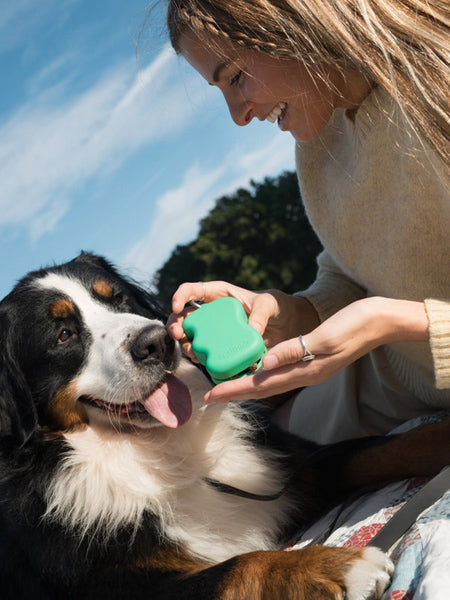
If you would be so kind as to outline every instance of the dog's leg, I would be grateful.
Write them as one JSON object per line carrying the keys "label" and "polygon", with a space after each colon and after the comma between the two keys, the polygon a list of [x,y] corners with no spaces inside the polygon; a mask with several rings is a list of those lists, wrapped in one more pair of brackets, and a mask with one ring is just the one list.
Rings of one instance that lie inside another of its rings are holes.
{"label": "dog's leg", "polygon": [[392,567],[389,560],[379,552],[365,549],[347,549],[317,546],[297,551],[289,552],[257,552],[236,558],[234,566],[220,587],[219,600],[265,599],[276,600],[330,600],[344,597],[348,600],[365,600],[369,598],[380,598],[389,582]]}
{"label": "dog's leg", "polygon": [[373,548],[354,548],[350,549],[316,546],[296,551],[253,552],[236,557],[199,573],[170,582],[166,580],[161,589],[155,596],[150,596],[156,600],[247,600],[337,600],[345,598],[349,600],[364,600],[381,598],[383,592],[388,585],[393,568],[391,562],[379,551]]}
{"label": "dog's leg", "polygon": [[388,585],[394,567],[385,555],[375,548],[337,548],[318,545],[294,551],[258,551],[240,555],[212,566],[183,554],[181,549],[169,548],[127,567],[118,565],[91,573],[83,585],[72,589],[74,599],[96,600],[103,595],[111,600],[317,600],[377,600]]}

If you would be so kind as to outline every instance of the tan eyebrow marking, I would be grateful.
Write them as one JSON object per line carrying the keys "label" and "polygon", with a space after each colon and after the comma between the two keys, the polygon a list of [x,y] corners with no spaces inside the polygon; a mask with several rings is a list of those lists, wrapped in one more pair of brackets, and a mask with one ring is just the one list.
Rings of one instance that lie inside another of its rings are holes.
{"label": "tan eyebrow marking", "polygon": [[111,285],[105,281],[103,280],[99,280],[95,282],[93,286],[93,290],[100,296],[105,298],[109,298],[113,297],[114,293],[114,291]]}
{"label": "tan eyebrow marking", "polygon": [[69,300],[65,299],[60,299],[51,304],[50,309],[50,313],[53,318],[67,318],[75,314],[75,309],[73,304]]}

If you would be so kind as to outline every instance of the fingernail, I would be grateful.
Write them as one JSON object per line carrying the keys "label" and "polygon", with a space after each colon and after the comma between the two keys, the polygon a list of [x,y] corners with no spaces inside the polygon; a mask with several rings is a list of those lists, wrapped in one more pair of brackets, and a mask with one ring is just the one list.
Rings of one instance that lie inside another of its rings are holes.
{"label": "fingernail", "polygon": [[279,361],[276,355],[269,355],[263,358],[263,368],[266,370],[270,370],[275,368],[279,366]]}

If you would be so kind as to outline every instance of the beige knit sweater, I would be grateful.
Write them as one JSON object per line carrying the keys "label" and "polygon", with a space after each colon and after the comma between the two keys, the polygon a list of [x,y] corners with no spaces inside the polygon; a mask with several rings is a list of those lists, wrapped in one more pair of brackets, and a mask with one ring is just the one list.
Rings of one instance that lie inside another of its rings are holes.
{"label": "beige knit sweater", "polygon": [[297,165],[302,197],[310,220],[325,249],[318,259],[319,270],[317,279],[309,289],[298,293],[310,300],[323,320],[344,306],[360,298],[373,295],[425,302],[430,325],[430,343],[411,342],[384,347],[392,377],[397,378],[414,397],[431,407],[450,407],[450,169],[436,160],[429,149],[424,148],[403,117],[397,105],[382,88],[375,88],[355,113],[338,108],[324,130],[311,141],[297,144]]}

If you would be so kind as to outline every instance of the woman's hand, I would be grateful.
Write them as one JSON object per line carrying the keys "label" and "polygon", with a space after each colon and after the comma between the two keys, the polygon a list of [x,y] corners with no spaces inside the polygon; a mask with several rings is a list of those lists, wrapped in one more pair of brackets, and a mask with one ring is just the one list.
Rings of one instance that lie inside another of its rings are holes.
{"label": "woman's hand", "polygon": [[[253,375],[222,383],[214,387],[205,397],[206,402],[226,402],[232,400],[259,399],[277,395],[298,388],[321,383],[375,348],[385,343],[428,340],[428,321],[423,303],[375,297],[366,298],[350,304],[319,325],[318,316],[311,304],[304,298],[288,295],[276,290],[260,293],[252,292],[224,282],[207,282],[205,289],[202,283],[187,283],[180,286],[173,296],[173,313],[169,319],[168,328],[173,337],[181,341],[184,352],[193,358],[191,346],[182,329],[182,321],[186,313],[183,309],[186,303],[192,300],[208,302],[223,296],[232,296],[240,300],[249,316],[249,323],[263,335],[268,351],[263,358],[263,369]],[[315,360],[303,362],[304,351],[299,339],[300,333],[309,351],[315,355]]]}
{"label": "woman's hand", "polygon": [[271,290],[259,293],[247,290],[222,281],[215,281],[204,283],[185,283],[180,286],[175,293],[172,300],[173,313],[170,315],[167,326],[168,330],[173,337],[181,342],[183,352],[195,360],[190,343],[185,336],[182,326],[183,319],[190,310],[184,308],[189,301],[202,301],[209,302],[220,297],[231,296],[237,299],[242,303],[249,318],[249,324],[262,334],[266,347],[270,348],[285,340],[311,330],[318,325],[319,321],[316,311],[306,299],[289,295],[277,290]]}
{"label": "woman's hand", "polygon": [[403,341],[428,341],[428,321],[423,303],[372,297],[357,301],[341,310],[303,337],[304,342],[311,353],[315,354],[315,359],[308,362],[302,362],[304,351],[298,337],[282,342],[271,348],[263,358],[263,369],[254,375],[216,385],[205,397],[207,403],[264,398],[302,387],[322,383],[339,371],[379,345]]}

